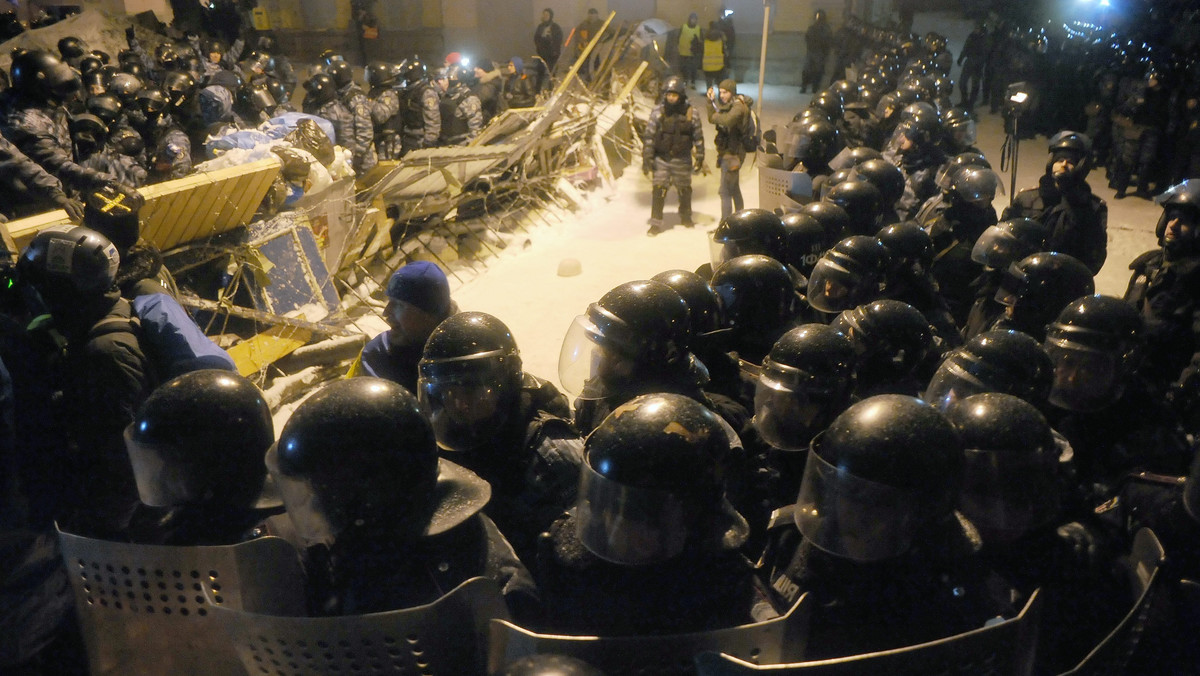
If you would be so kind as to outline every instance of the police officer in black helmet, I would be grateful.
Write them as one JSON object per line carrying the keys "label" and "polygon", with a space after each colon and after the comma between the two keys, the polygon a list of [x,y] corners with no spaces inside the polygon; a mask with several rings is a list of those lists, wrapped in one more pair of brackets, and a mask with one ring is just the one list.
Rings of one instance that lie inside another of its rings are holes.
{"label": "police officer in black helmet", "polygon": [[692,195],[691,175],[694,169],[697,173],[704,168],[704,145],[702,119],[699,112],[687,101],[686,84],[682,78],[672,76],[664,83],[662,101],[651,112],[643,140],[642,171],[653,180],[651,213],[648,234],[653,237],[666,230],[663,219],[663,211],[669,186],[674,185],[678,193],[680,223],[686,227],[693,226],[691,199]]}
{"label": "police officer in black helmet", "polygon": [[617,636],[683,633],[723,628],[746,623],[755,597],[749,563],[738,551],[748,535],[747,522],[724,498],[729,459],[739,444],[735,433],[717,415],[689,397],[666,393],[643,395],[620,405],[587,439],[576,508],[553,524],[539,553],[539,584],[543,592],[549,628],[566,633]]}
{"label": "police officer in black helmet", "polygon": [[263,460],[274,439],[271,413],[262,393],[251,382],[233,372],[219,370],[200,370],[180,375],[157,388],[140,407],[137,415],[125,432],[125,441],[143,505],[162,510],[129,533],[134,542],[178,546],[227,545],[265,534],[261,521],[282,511],[282,503],[270,485],[264,486],[267,474]]}
{"label": "police officer in black helmet", "polygon": [[492,485],[492,498],[485,510],[513,545],[522,561],[533,562],[536,537],[574,502],[583,443],[571,424],[567,400],[551,383],[523,371],[516,343],[507,327],[495,317],[481,312],[461,312],[446,319],[428,336],[419,365],[418,398],[430,419],[443,456],[474,471]]}
{"label": "police officer in black helmet", "polygon": [[900,395],[879,395],[851,405],[812,441],[796,503],[776,511],[762,567],[776,607],[785,607],[808,591],[814,610],[806,659],[823,659],[901,647],[946,637],[979,627],[988,619],[1010,611],[1007,595],[994,602],[982,585],[985,572],[975,559],[979,538],[968,521],[954,512],[964,465],[963,443],[952,425],[938,411],[919,399]]}
{"label": "police officer in black helmet", "polygon": [[439,457],[434,432],[414,396],[394,382],[365,377],[339,381],[322,388],[297,408],[266,456],[266,465],[278,487],[299,542],[304,548],[310,614],[319,615],[347,615],[386,611],[430,603],[472,577],[485,576],[497,582],[514,614],[528,618],[536,600],[531,578],[493,522],[481,513],[491,494],[489,484],[467,469]]}
{"label": "police officer in black helmet", "polygon": [[1094,274],[1099,272],[1107,256],[1107,204],[1092,193],[1086,179],[1091,168],[1092,143],[1086,135],[1065,129],[1053,136],[1048,147],[1050,154],[1045,173],[1039,180],[1038,186],[1020,191],[1001,215],[1001,220],[1021,217],[1033,219],[1045,225],[1049,232],[1045,250],[1066,253],[1084,262]]}

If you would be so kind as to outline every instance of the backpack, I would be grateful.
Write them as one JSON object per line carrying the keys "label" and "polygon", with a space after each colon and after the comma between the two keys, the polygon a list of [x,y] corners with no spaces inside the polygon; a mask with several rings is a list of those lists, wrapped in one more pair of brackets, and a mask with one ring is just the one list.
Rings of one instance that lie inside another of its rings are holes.
{"label": "backpack", "polygon": [[754,102],[753,98],[739,93],[737,97],[747,108],[748,112],[748,116],[742,131],[742,147],[747,153],[758,152],[762,141],[762,132],[760,119],[754,108]]}
{"label": "backpack", "polygon": [[161,293],[137,296],[131,303],[131,316],[129,320],[119,317],[111,317],[100,321],[90,330],[89,339],[114,332],[127,331],[134,334],[150,363],[156,382],[164,382],[187,372],[204,369],[217,369],[237,372],[236,365],[228,353],[207,337],[185,309],[171,296]]}

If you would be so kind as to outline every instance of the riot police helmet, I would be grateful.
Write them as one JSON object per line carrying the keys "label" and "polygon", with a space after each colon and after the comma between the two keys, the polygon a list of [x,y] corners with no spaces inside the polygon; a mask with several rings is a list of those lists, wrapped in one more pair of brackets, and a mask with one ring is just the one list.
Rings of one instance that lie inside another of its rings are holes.
{"label": "riot police helmet", "polygon": [[[1197,238],[1200,234],[1200,179],[1188,179],[1171,187],[1155,198],[1155,203],[1164,208],[1156,227],[1155,233],[1160,245],[1164,247],[1169,255],[1190,254],[1197,251]],[[1176,225],[1168,231],[1168,225],[1174,221]]]}
{"label": "riot police helmet", "polygon": [[838,242],[851,234],[851,217],[843,208],[831,202],[812,202],[800,208],[800,212],[809,215],[820,223],[832,243]]}
{"label": "riot police helmet", "polygon": [[1136,365],[1135,356],[1143,323],[1140,314],[1130,303],[1115,297],[1100,295],[1090,295],[1075,300],[1066,306],[1047,330],[1044,348],[1054,365],[1054,380],[1048,401],[1059,408],[1076,411],[1098,411],[1114,403],[1123,395],[1128,375]]}
{"label": "riot police helmet", "polygon": [[806,451],[814,435],[827,427],[833,418],[849,405],[855,377],[856,354],[854,346],[846,336],[834,327],[817,323],[812,323],[792,328],[777,340],[763,361],[754,396],[754,428],[772,447],[787,451]]}
{"label": "riot police helmet", "polygon": [[63,60],[74,59],[79,59],[85,55],[86,49],[81,39],[74,36],[67,36],[60,39],[57,43],[58,50]]}
{"label": "riot police helmet", "polygon": [[776,259],[760,255],[744,255],[727,261],[714,271],[711,284],[720,299],[725,325],[741,336],[752,336],[758,338],[771,338],[782,333],[795,316],[795,280],[784,264]]}
{"label": "riot police helmet", "polygon": [[852,178],[869,182],[877,188],[881,194],[882,204],[885,210],[894,209],[894,205],[903,195],[905,187],[905,178],[903,173],[895,164],[883,159],[871,159],[856,165],[852,173]]}
{"label": "riot police helmet", "polygon": [[993,170],[979,167],[962,167],[953,177],[947,193],[952,204],[967,206],[977,210],[989,210],[994,199],[1000,183],[1000,179]]}
{"label": "riot police helmet", "polygon": [[108,93],[114,94],[119,97],[124,105],[132,104],[136,99],[137,92],[141,90],[143,85],[140,79],[131,74],[122,72],[114,75],[107,85],[107,89]]}
{"label": "riot police helmet", "polygon": [[820,110],[831,120],[835,121],[842,118],[844,111],[844,103],[840,94],[836,91],[826,89],[819,92],[814,96],[810,102],[809,106]]}
{"label": "riot police helmet", "polygon": [[947,111],[942,120],[949,138],[956,149],[965,149],[974,146],[977,138],[977,122],[973,114],[967,109],[963,107],[955,107]]}
{"label": "riot police helmet", "polygon": [[142,113],[149,119],[156,119],[166,113],[170,105],[170,102],[166,94],[159,88],[155,86],[145,87],[138,91],[136,98],[138,106]]}
{"label": "riot police helmet", "polygon": [[[1047,164],[1047,173],[1051,173],[1056,180],[1062,181],[1063,179],[1079,181],[1085,180],[1091,169],[1092,153],[1092,143],[1089,137],[1081,133],[1068,130],[1063,130],[1054,135],[1048,143],[1048,150],[1050,158]],[[1055,173],[1055,165],[1062,159],[1068,160],[1071,168],[1061,167],[1060,173]]]}
{"label": "riot police helmet", "polygon": [[999,392],[1019,397],[1040,408],[1045,405],[1053,380],[1053,364],[1040,343],[1027,334],[1012,330],[992,330],[978,334],[945,356],[923,394],[924,399],[943,411],[969,396],[984,392]]}
{"label": "riot police helmet", "polygon": [[853,308],[876,299],[880,292],[880,287],[890,263],[888,250],[879,239],[870,236],[856,235],[841,240],[818,260],[808,280],[807,296],[810,306],[822,312],[839,312]]}
{"label": "riot police helmet", "polygon": [[935,183],[940,190],[945,191],[949,189],[954,176],[961,169],[969,166],[974,167],[991,168],[990,164],[982,154],[974,151],[968,151],[953,156],[940,168],[935,177]]}
{"label": "riot police helmet", "polygon": [[106,237],[92,229],[80,226],[60,225],[40,230],[22,251],[17,263],[20,278],[34,287],[55,316],[65,312],[77,312],[80,305],[103,296],[113,288],[120,261],[118,250]]}
{"label": "riot police helmet", "polygon": [[107,125],[111,125],[117,121],[121,114],[123,106],[121,100],[117,95],[110,93],[105,93],[90,97],[87,101],[86,105],[86,109],[88,113],[99,118]]}
{"label": "riot police helmet", "polygon": [[926,270],[932,262],[935,253],[933,241],[927,232],[912,220],[886,226],[875,235],[884,244],[888,251],[894,268],[903,265],[917,265]]}
{"label": "riot police helmet", "polygon": [[322,73],[318,73],[310,78],[304,85],[306,92],[305,101],[306,105],[319,106],[323,105],[332,101],[337,97],[337,86],[333,80],[329,75]]}
{"label": "riot police helmet", "polygon": [[439,446],[450,451],[470,452],[496,436],[509,421],[519,400],[522,377],[522,366],[516,343],[509,329],[497,317],[481,312],[459,312],[445,319],[435,328],[426,341],[418,367],[418,398],[432,424]]}
{"label": "riot police helmet", "polygon": [[228,370],[202,369],[182,374],[156,388],[140,406],[124,437],[142,503],[152,507],[170,507],[193,504],[238,508],[279,506],[278,500],[262,496],[267,473],[263,458],[275,440],[271,412],[262,392],[246,378]]}
{"label": "riot police helmet", "polygon": [[358,377],[327,384],[297,407],[268,453],[265,460],[300,537],[307,545],[330,544],[352,529],[367,537],[388,537],[403,541],[441,534],[467,521],[481,510],[490,496],[490,486],[475,474],[439,457],[433,429],[421,410],[416,398],[396,382],[370,377]]}
{"label": "riot police helmet", "polygon": [[881,191],[868,181],[860,180],[846,180],[833,187],[826,196],[826,200],[842,208],[850,217],[850,228],[853,233],[859,235],[873,235],[878,231],[883,211],[883,197]]}
{"label": "riot police helmet", "polygon": [[964,462],[963,444],[953,425],[935,409],[916,397],[887,394],[867,398],[846,409],[812,442],[794,512],[794,520],[802,535],[814,546],[837,557],[864,562],[887,560],[907,553],[924,526],[950,514],[959,491]]}
{"label": "riot police helmet", "polygon": [[678,293],[688,307],[692,340],[694,343],[707,335],[722,329],[724,324],[718,295],[709,282],[696,273],[685,270],[670,270],[652,276],[652,281],[660,282],[670,287]]}
{"label": "riot police helmet", "polygon": [[1013,263],[1037,252],[1043,251],[1050,232],[1041,222],[1026,218],[1012,218],[988,227],[973,245],[971,256],[972,260],[988,267],[1003,270]]}
{"label": "riot police helmet", "polygon": [[[908,303],[891,299],[879,299],[842,312],[830,325],[848,337],[858,356],[858,372],[861,378],[865,374],[876,377],[911,373],[927,356],[932,346],[933,332],[925,316]],[[879,372],[885,368],[889,373]]]}
{"label": "riot police helmet", "polygon": [[188,104],[196,91],[196,82],[188,72],[174,71],[163,76],[162,89],[167,96],[172,108],[179,109]]}
{"label": "riot police helmet", "polygon": [[884,159],[881,152],[868,146],[859,146],[854,148],[850,152],[850,159],[853,167],[857,167],[866,162],[872,160],[877,160]]}
{"label": "riot police helmet", "polygon": [[827,232],[820,222],[809,214],[801,212],[791,212],[780,218],[784,226],[787,256],[785,262],[807,278],[818,260],[833,244],[840,240],[841,232],[834,235]]}
{"label": "riot police helmet", "polygon": [[583,546],[598,558],[621,565],[642,566],[670,561],[688,550],[701,555],[731,551],[742,545],[748,536],[748,524],[725,498],[725,483],[733,453],[740,443],[732,429],[711,410],[690,397],[669,393],[641,395],[619,406],[587,437],[575,515],[578,535]]}
{"label": "riot police helmet", "polygon": [[333,82],[339,90],[346,87],[354,82],[352,68],[349,63],[342,61],[333,62],[326,70],[326,74],[333,80]]}
{"label": "riot police helmet", "polygon": [[826,167],[841,149],[841,144],[838,129],[830,122],[820,118],[794,128],[787,156],[796,159],[808,169],[815,170]]}
{"label": "riot police helmet", "polygon": [[25,50],[13,55],[11,69],[12,88],[35,101],[54,104],[62,103],[82,86],[79,76],[70,67],[48,52],[37,50]]}
{"label": "riot police helmet", "polygon": [[372,88],[393,87],[397,83],[396,70],[390,65],[381,61],[374,61],[367,65],[365,72],[365,80],[367,85]]}
{"label": "riot police helmet", "polygon": [[1067,254],[1055,252],[1038,252],[1010,265],[1002,279],[994,300],[1006,306],[1005,322],[1039,339],[1044,336],[1045,328],[1069,303],[1078,298],[1092,295],[1095,291],[1093,274],[1081,261]]}
{"label": "riot police helmet", "polygon": [[722,219],[714,231],[710,239],[711,262],[714,270],[726,261],[739,256],[753,254],[761,254],[783,261],[786,253],[785,232],[780,216],[771,211],[755,208],[749,208],[734,212]]}

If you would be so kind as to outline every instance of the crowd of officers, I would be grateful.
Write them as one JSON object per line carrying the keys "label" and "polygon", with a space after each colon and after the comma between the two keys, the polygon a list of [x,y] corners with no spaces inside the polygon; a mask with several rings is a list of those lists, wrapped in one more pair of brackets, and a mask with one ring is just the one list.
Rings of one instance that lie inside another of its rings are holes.
{"label": "crowd of officers", "polygon": [[[1190,179],[1162,192],[1158,248],[1136,259],[1125,299],[1094,294],[1093,276],[1105,260],[1105,205],[1087,189],[1094,148],[1087,134],[1066,130],[1051,136],[1045,175],[998,217],[991,205],[999,180],[973,144],[971,117],[946,104],[944,40],[934,36],[922,43],[888,40],[875,44],[858,82],[836,81],[797,116],[775,161],[812,176],[815,199],[791,214],[744,208],[727,215],[712,234],[712,263],[621,284],[585,308],[563,337],[558,387],[525,371],[513,335],[497,316],[457,309],[442,271],[426,262],[400,267],[385,287],[388,330],[370,342],[348,377],[323,387],[298,406],[277,436],[264,396],[253,384],[226,370],[194,370],[172,379],[157,376],[136,332],[104,330],[146,287],[122,284],[110,185],[89,194],[85,225],[42,231],[19,258],[17,287],[5,297],[0,440],[7,448],[4,525],[30,542],[23,586],[1,608],[36,609],[19,622],[25,673],[82,673],[70,661],[70,595],[49,524],[93,537],[174,546],[230,544],[273,533],[294,543],[303,562],[311,615],[363,614],[428,603],[475,575],[496,580],[517,623],[553,633],[624,636],[709,631],[781,615],[807,592],[812,614],[806,658],[818,659],[896,648],[962,633],[1017,614],[1036,589],[1044,599],[1037,670],[1057,674],[1075,665],[1130,610],[1131,592],[1115,564],[1141,526],[1153,528],[1166,548],[1170,583],[1200,574],[1200,470],[1193,441],[1200,426],[1200,184]],[[1194,607],[1168,593],[1165,621],[1143,635],[1143,673],[1185,673],[1197,663]]]}

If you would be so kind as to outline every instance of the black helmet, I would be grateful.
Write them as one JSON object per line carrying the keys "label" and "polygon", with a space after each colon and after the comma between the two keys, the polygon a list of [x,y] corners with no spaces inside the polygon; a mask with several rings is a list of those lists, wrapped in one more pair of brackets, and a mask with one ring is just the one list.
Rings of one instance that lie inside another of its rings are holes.
{"label": "black helmet", "polygon": [[777,341],[763,361],[762,370],[757,382],[754,400],[754,427],[765,440],[776,448],[791,451],[806,451],[813,436],[827,427],[834,417],[848,406],[854,381],[855,350],[853,344],[837,329],[818,323],[811,323],[791,329]]}
{"label": "black helmet", "polygon": [[810,102],[809,106],[820,110],[831,120],[835,121],[843,117],[844,111],[844,103],[840,94],[835,91],[827,90],[822,90],[815,95]]}
{"label": "black helmet", "polygon": [[11,76],[13,89],[36,101],[54,103],[61,103],[82,86],[80,78],[70,67],[48,52],[37,50],[19,52],[12,57]]}
{"label": "black helmet", "polygon": [[957,497],[964,461],[962,442],[953,426],[935,409],[917,398],[900,395],[877,395],[852,405],[812,442],[793,517],[803,536],[818,548],[839,557],[860,561],[879,561],[904,554],[924,525],[949,513]]}
{"label": "black helmet", "polygon": [[357,377],[328,384],[298,406],[267,455],[266,464],[276,482],[299,536],[308,544],[330,544],[352,527],[372,536],[409,539],[446,532],[479,512],[490,496],[490,486],[472,472],[440,459],[433,431],[414,396],[395,382],[371,377]]}
{"label": "black helmet", "polygon": [[829,89],[838,94],[844,107],[852,104],[857,103],[861,100],[861,89],[859,84],[843,79],[832,82]]}
{"label": "black helmet", "polygon": [[60,39],[57,44],[58,50],[63,60],[74,59],[78,59],[84,56],[86,52],[83,42],[78,37],[72,36],[68,36]]}
{"label": "black helmet", "polygon": [[810,274],[817,261],[833,244],[840,240],[840,236],[831,236],[819,222],[809,214],[801,212],[792,212],[783,216],[781,220],[784,226],[787,252],[786,264],[797,270],[806,277]]}
{"label": "black helmet", "polygon": [[188,104],[196,91],[196,82],[189,73],[179,71],[175,71],[166,74],[163,79],[162,88],[168,99],[172,108],[179,109]]}
{"label": "black helmet", "polygon": [[887,248],[875,237],[856,235],[841,240],[818,261],[809,279],[807,296],[810,306],[822,312],[839,312],[870,302],[878,297],[881,283],[890,263]]}
{"label": "black helmet", "polygon": [[397,80],[395,69],[389,64],[379,61],[374,61],[369,64],[365,71],[365,80],[367,85],[372,88],[385,87],[391,87],[395,85]]}
{"label": "black helmet", "polygon": [[718,295],[709,282],[693,272],[685,270],[670,270],[658,274],[652,277],[652,281],[661,282],[676,291],[683,299],[689,310],[690,328],[693,342],[722,328],[724,324]]}
{"label": "black helmet", "polygon": [[164,92],[157,87],[149,86],[142,89],[137,93],[136,98],[139,108],[146,117],[150,119],[155,119],[164,114],[167,110],[170,104],[169,100]]}
{"label": "black helmet", "polygon": [[405,62],[404,67],[400,74],[400,77],[406,85],[411,86],[423,81],[427,75],[427,70],[425,64],[417,56],[409,59]]}
{"label": "black helmet", "polygon": [[985,392],[999,392],[1019,397],[1038,407],[1044,405],[1053,380],[1053,365],[1038,341],[1023,333],[1010,330],[994,330],[980,333],[949,353],[942,361],[923,395],[924,399],[943,411],[970,395]]}
{"label": "black helmet", "polygon": [[140,81],[148,77],[143,65],[139,62],[127,62],[121,66],[121,71],[131,75],[139,79]]}
{"label": "black helmet", "polygon": [[205,369],[185,373],[156,388],[145,400],[125,432],[125,443],[131,462],[142,503],[154,507],[168,507],[189,504],[250,508],[260,501],[266,476],[264,457],[274,440],[271,411],[261,391],[247,379],[226,370]]}
{"label": "black helmet", "polygon": [[139,78],[129,73],[116,73],[109,82],[106,91],[119,97],[124,105],[130,105],[136,101],[136,93],[142,89],[143,84]]}
{"label": "black helmet", "polygon": [[98,73],[104,68],[104,63],[99,56],[92,54],[88,54],[79,60],[77,69],[82,77],[94,73]]}
{"label": "black helmet", "polygon": [[436,327],[427,340],[419,364],[418,397],[433,426],[439,445],[447,450],[468,452],[487,442],[503,430],[518,403],[522,378],[522,366],[516,344],[507,326],[494,316],[479,312],[462,312],[450,316]]}
{"label": "black helmet", "polygon": [[21,279],[31,283],[53,311],[70,311],[82,301],[102,296],[113,287],[120,261],[118,251],[111,241],[96,231],[82,226],[63,225],[50,227],[39,231],[21,253],[17,264]]}
{"label": "black helmet", "polygon": [[850,179],[852,167],[846,167],[835,171],[831,174],[825,177],[820,183],[819,195],[818,191],[814,190],[814,195],[824,201],[831,190],[838,185]]}
{"label": "black helmet", "polygon": [[965,462],[962,485],[958,498],[958,508],[979,530],[985,543],[998,545],[1009,544],[1031,530],[1050,522],[1057,512],[1059,501],[1057,481],[1058,452],[1052,430],[1045,418],[1033,405],[1015,396],[999,393],[981,393],[965,398],[945,413],[958,432],[965,448]]}
{"label": "black helmet", "polygon": [[305,105],[320,106],[334,100],[337,96],[337,87],[333,80],[329,75],[322,73],[318,73],[305,82],[306,95],[305,100]]}
{"label": "black helmet", "polygon": [[990,164],[982,154],[977,152],[964,152],[951,157],[939,170],[935,178],[935,184],[943,191],[949,190],[955,174],[963,168],[969,166],[974,167],[991,168]]}
{"label": "black helmet", "polygon": [[721,301],[725,324],[739,335],[770,339],[782,333],[795,314],[795,283],[791,274],[781,261],[761,255],[747,255],[731,259],[715,270],[711,283]]}
{"label": "black helmet", "polygon": [[935,144],[940,134],[940,122],[935,118],[917,117],[901,123],[898,127],[898,132],[911,141],[918,149]]}
{"label": "black helmet", "polygon": [[[1198,225],[1200,225],[1200,180],[1190,179],[1170,187],[1155,199],[1155,203],[1164,208],[1156,227],[1155,233],[1160,245],[1164,246],[1169,255],[1186,254],[1196,251]],[[1167,224],[1175,218],[1190,219],[1192,236],[1189,240],[1176,239],[1177,235],[1173,232],[1171,240],[1167,240]]]}
{"label": "black helmet", "polygon": [[1049,402],[1061,408],[1078,411],[1099,411],[1117,401],[1123,393],[1128,373],[1136,366],[1134,355],[1142,328],[1142,317],[1132,305],[1118,298],[1100,295],[1080,297],[1066,306],[1047,330],[1044,347],[1055,366],[1053,387],[1049,395]]}
{"label": "black helmet", "polygon": [[349,63],[342,61],[338,61],[329,65],[325,72],[332,80],[336,87],[339,90],[353,83],[353,70]]}
{"label": "black helmet", "polygon": [[648,565],[673,559],[690,546],[694,551],[719,552],[733,550],[745,542],[749,525],[724,498],[724,486],[733,449],[740,445],[735,433],[716,414],[690,397],[664,393],[641,395],[618,407],[587,437],[576,511],[577,534],[584,547],[601,559],[623,565]]}
{"label": "black helmet", "polygon": [[913,221],[907,221],[888,226],[880,230],[876,236],[887,248],[894,268],[903,265],[917,265],[926,270],[932,262],[935,251],[932,239],[926,231]]}
{"label": "black helmet", "polygon": [[214,53],[223,55],[225,52],[225,48],[223,44],[219,39],[211,39],[205,40],[202,45],[203,52],[205,57],[208,58]]}
{"label": "black helmet", "polygon": [[603,396],[614,386],[624,385],[633,373],[642,368],[659,372],[692,368],[693,360],[689,350],[691,336],[688,306],[679,294],[665,284],[655,281],[634,281],[614,288],[588,307],[586,314],[577,316],[565,336],[559,360],[559,374],[564,390],[574,395]]}
{"label": "black helmet", "polygon": [[1000,184],[999,177],[991,169],[976,167],[962,167],[952,178],[950,188],[947,193],[952,205],[967,205],[976,209],[985,210],[990,208]]}
{"label": "black helmet", "polygon": [[257,112],[269,111],[278,104],[265,83],[249,84],[242,85],[238,92],[238,102],[241,108]]}
{"label": "black helmet", "polygon": [[928,321],[917,309],[907,303],[897,300],[883,299],[873,301],[851,310],[843,311],[830,325],[844,334],[850,339],[859,357],[859,376],[886,377],[910,373],[924,360],[932,346],[933,333]]}
{"label": "black helmet", "polygon": [[936,108],[932,104],[923,101],[919,101],[910,104],[903,108],[900,114],[901,123],[921,119],[927,120],[934,119],[940,122],[940,118]]}
{"label": "black helmet", "polygon": [[850,152],[850,159],[853,166],[856,167],[867,161],[874,160],[879,160],[883,159],[882,153],[876,149],[866,146],[854,147]]}
{"label": "black helmet", "polygon": [[121,154],[132,157],[138,156],[145,150],[145,144],[144,139],[139,132],[128,126],[120,125],[110,130],[109,137],[109,141],[117,151]]}
{"label": "black helmet", "polygon": [[833,187],[824,199],[842,208],[850,217],[850,231],[858,235],[873,235],[878,231],[883,211],[883,197],[881,191],[871,183],[863,180],[847,180]]}
{"label": "black helmet", "polygon": [[267,92],[276,106],[289,100],[289,93],[285,84],[279,80],[272,78],[267,81],[266,86]]}
{"label": "black helmet", "polygon": [[[1065,172],[1065,177],[1072,180],[1083,181],[1091,170],[1092,146],[1091,140],[1084,134],[1068,130],[1063,130],[1054,135],[1050,140],[1048,147],[1050,158],[1047,165],[1047,173],[1051,173],[1054,162],[1061,157],[1069,158],[1075,166],[1069,172]],[[1056,179],[1062,180],[1064,176],[1055,176]]]}
{"label": "black helmet", "polygon": [[812,202],[800,208],[800,212],[809,215],[820,223],[831,243],[830,247],[834,243],[840,241],[851,234],[851,219],[849,214],[839,206],[830,202]]}
{"label": "black helmet", "polygon": [[971,257],[973,261],[995,269],[1007,269],[1009,265],[1034,253],[1044,250],[1049,231],[1042,223],[1028,218],[1014,218],[989,226],[976,241],[972,249]]}
{"label": "black helmet", "polygon": [[974,146],[977,136],[977,123],[975,117],[967,108],[955,107],[946,112],[942,120],[946,130],[947,136],[955,149],[963,149]]}
{"label": "black helmet", "polygon": [[97,117],[103,121],[106,125],[110,125],[117,121],[120,116],[123,107],[120,98],[114,94],[110,93],[105,93],[90,97],[87,101],[86,108],[88,113]]}
{"label": "black helmet", "polygon": [[780,216],[771,211],[754,208],[734,212],[722,219],[714,231],[710,241],[711,262],[714,270],[730,259],[743,255],[756,254],[764,255],[783,261],[786,255],[785,232]]}
{"label": "black helmet", "polygon": [[180,57],[174,46],[168,43],[162,43],[155,48],[155,60],[157,65],[160,70],[167,71],[174,70],[176,63]]}
{"label": "black helmet", "polygon": [[326,67],[328,67],[335,63],[345,61],[344,56],[332,49],[325,49],[319,56],[318,61]]}
{"label": "black helmet", "polygon": [[817,169],[827,166],[830,160],[834,158],[841,149],[841,143],[837,128],[829,121],[819,119],[794,127],[790,146],[786,155],[796,159],[810,169]]}
{"label": "black helmet", "polygon": [[1005,319],[1006,323],[1039,339],[1044,336],[1045,329],[1072,300],[1094,294],[1094,280],[1091,271],[1079,260],[1067,254],[1052,252],[1040,252],[1027,257],[1009,267],[995,296],[996,301],[1008,307]]}
{"label": "black helmet", "polygon": [[70,133],[78,154],[87,155],[103,146],[108,132],[107,124],[100,118],[92,114],[84,113],[70,118],[69,125]]}
{"label": "black helmet", "polygon": [[663,100],[665,101],[665,95],[672,92],[679,95],[682,99],[686,100],[686,95],[687,85],[682,77],[674,76],[670,76],[664,83],[662,87]]}

